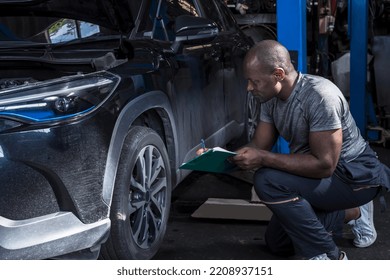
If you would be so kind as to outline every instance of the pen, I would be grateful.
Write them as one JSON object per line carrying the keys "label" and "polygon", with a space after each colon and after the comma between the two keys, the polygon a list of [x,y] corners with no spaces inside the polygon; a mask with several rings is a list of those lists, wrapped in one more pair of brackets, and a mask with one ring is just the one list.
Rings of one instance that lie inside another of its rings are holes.
{"label": "pen", "polygon": [[201,147],[202,149],[206,149],[205,143],[204,139],[201,139]]}

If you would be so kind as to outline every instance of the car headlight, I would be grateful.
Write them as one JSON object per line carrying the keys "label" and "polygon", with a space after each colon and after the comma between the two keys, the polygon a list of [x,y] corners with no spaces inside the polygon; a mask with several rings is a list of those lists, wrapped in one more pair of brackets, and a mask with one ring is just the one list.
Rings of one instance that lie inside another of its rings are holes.
{"label": "car headlight", "polygon": [[103,104],[110,96],[120,82],[120,77],[108,72],[99,72],[91,74],[72,76],[43,82],[39,82],[25,86],[0,91],[0,122],[1,127],[0,131],[16,125],[19,122],[31,124],[55,123],[77,119],[93,112]]}

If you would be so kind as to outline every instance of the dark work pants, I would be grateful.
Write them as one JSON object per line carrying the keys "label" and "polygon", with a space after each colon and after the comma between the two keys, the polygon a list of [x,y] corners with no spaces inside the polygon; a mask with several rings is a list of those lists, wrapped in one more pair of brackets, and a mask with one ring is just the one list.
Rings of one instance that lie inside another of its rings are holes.
{"label": "dark work pants", "polygon": [[378,187],[357,190],[342,181],[335,175],[331,177],[322,179],[315,179],[297,176],[278,170],[267,168],[260,168],[254,176],[254,184],[256,193],[262,202],[273,212],[273,216],[268,226],[266,234],[266,242],[272,252],[282,254],[290,254],[294,252],[306,259],[325,253],[332,259],[337,259],[339,255],[339,250],[334,242],[333,237],[341,234],[345,216],[345,209],[356,207],[371,201],[379,192]]}

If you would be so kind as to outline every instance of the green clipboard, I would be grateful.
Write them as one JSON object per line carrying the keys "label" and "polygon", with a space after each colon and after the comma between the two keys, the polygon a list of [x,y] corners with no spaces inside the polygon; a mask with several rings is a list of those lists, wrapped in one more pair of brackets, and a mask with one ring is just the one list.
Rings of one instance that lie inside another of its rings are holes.
{"label": "green clipboard", "polygon": [[227,173],[232,171],[238,167],[234,164],[227,160],[229,158],[236,155],[237,153],[230,151],[224,149],[219,147],[214,147],[216,148],[209,149],[204,153],[181,165],[179,169],[186,169],[206,172],[221,173]]}

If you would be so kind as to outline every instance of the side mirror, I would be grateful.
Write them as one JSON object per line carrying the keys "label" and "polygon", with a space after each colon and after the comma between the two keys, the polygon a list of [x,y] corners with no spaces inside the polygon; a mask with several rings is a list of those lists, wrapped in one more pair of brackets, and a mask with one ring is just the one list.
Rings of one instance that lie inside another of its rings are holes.
{"label": "side mirror", "polygon": [[175,41],[173,47],[174,49],[178,49],[181,43],[196,44],[205,44],[210,42],[215,39],[219,32],[218,28],[215,22],[209,19],[201,17],[190,16],[186,15],[182,15],[177,17],[175,21]]}

